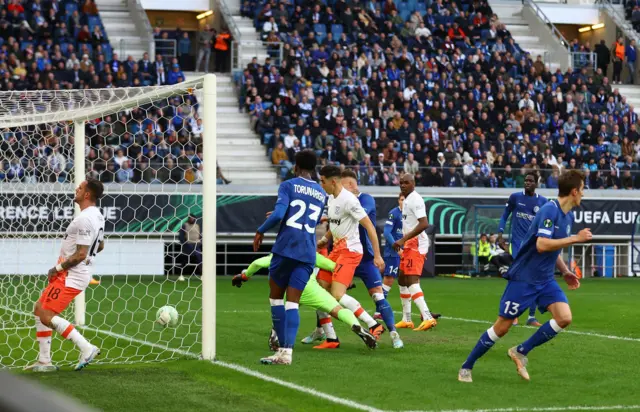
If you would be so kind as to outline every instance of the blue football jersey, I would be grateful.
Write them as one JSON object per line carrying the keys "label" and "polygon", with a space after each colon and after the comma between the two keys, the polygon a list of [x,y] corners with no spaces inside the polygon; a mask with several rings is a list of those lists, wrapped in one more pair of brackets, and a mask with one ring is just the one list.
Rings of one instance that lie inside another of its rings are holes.
{"label": "blue football jersey", "polygon": [[530,226],[536,215],[542,206],[547,203],[547,199],[537,194],[530,196],[526,195],[524,191],[514,193],[510,196],[505,208],[503,215],[500,221],[499,232],[504,232],[507,220],[511,214],[511,233],[510,240],[512,257],[516,256],[527,233]]}
{"label": "blue football jersey", "polygon": [[[395,207],[395,208],[391,210],[389,214],[388,219],[385,223],[385,235],[389,230],[392,238],[394,242],[402,238],[403,236],[402,213],[399,207]],[[392,247],[393,243],[390,243],[388,238],[389,237],[385,236],[386,242],[384,250],[384,257],[399,257],[398,253]]]}
{"label": "blue football jersey", "polygon": [[[375,225],[376,219],[376,206],[374,198],[370,195],[365,193],[361,193],[358,195],[358,199],[362,207],[373,224]],[[372,244],[367,232],[365,228],[361,225],[359,225],[359,232],[360,238],[363,248],[363,261],[372,260],[374,256]]]}
{"label": "blue football jersey", "polygon": [[273,253],[303,262],[316,264],[316,226],[322,213],[327,195],[320,185],[313,181],[298,177],[284,182],[279,186],[277,205],[284,205],[287,209],[281,223],[275,243],[272,248]]}
{"label": "blue football jersey", "polygon": [[552,200],[546,204],[539,210],[530,227],[521,245],[520,251],[515,258],[505,277],[510,280],[526,282],[532,284],[543,284],[553,279],[556,265],[556,261],[562,250],[541,253],[537,251],[536,243],[538,237],[554,239],[562,239],[570,236],[575,215],[571,211],[565,214],[562,210],[557,200]]}

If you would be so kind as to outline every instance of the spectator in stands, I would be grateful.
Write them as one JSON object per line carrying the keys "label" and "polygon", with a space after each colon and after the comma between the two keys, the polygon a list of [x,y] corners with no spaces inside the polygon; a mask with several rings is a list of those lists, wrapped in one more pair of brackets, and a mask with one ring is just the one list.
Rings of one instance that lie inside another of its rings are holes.
{"label": "spectator in stands", "polygon": [[204,29],[198,33],[198,44],[199,48],[198,52],[198,56],[195,70],[198,72],[202,62],[203,63],[203,67],[202,71],[208,73],[209,69],[209,65],[213,44],[212,40],[215,34],[214,32],[208,24],[205,24]]}
{"label": "spectator in stands", "polygon": [[215,35],[215,43],[214,48],[216,53],[215,58],[215,68],[217,72],[225,72],[229,71],[230,58],[229,51],[229,44],[231,40],[231,35],[228,29],[225,28],[221,33]]}
{"label": "spectator in stands", "polygon": [[623,66],[623,62],[625,61],[625,53],[624,38],[620,37],[614,44],[611,51],[613,62],[613,71],[612,84],[621,84],[621,74]]}
{"label": "spectator in stands", "polygon": [[625,55],[628,71],[629,69],[629,83],[634,85],[635,81],[636,65],[637,56],[636,41],[632,39],[625,49]]}

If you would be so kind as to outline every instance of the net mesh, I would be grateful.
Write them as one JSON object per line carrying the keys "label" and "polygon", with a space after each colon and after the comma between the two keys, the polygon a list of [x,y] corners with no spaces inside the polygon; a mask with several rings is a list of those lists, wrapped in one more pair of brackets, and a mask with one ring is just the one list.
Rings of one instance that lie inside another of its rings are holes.
{"label": "net mesh", "polygon": [[[466,214],[462,236],[462,269],[464,273],[475,274],[482,272],[482,266],[479,261],[478,253],[481,234],[497,234],[499,226],[500,219],[504,210],[504,205],[472,205]],[[511,230],[510,219],[506,225],[503,237],[508,241]]]}
{"label": "net mesh", "polygon": [[[3,126],[0,142],[0,337],[0,365],[11,368],[22,367],[37,360],[33,307],[47,283],[46,272],[56,263],[64,231],[74,217],[74,121],[84,121],[86,175],[101,180],[105,185],[105,194],[99,204],[105,219],[105,250],[94,259],[93,272],[100,285],[90,285],[85,293],[86,322],[78,328],[89,341],[102,349],[98,363],[125,363],[163,360],[199,353],[201,345],[201,254],[199,231],[202,224],[202,103],[202,80],[169,87],[51,92],[0,93],[0,122]],[[53,362],[62,366],[77,362],[78,352],[73,344],[62,339],[54,332],[52,347]],[[175,328],[163,328],[155,323],[157,310],[164,305],[174,306],[180,314],[180,322]],[[60,315],[74,324],[74,303]],[[188,223],[191,215],[196,219],[194,226]],[[43,116],[50,119],[45,123],[38,122]]]}
{"label": "net mesh", "polygon": [[632,237],[631,260],[631,265],[634,276],[640,276],[640,212],[636,217],[634,224]]}

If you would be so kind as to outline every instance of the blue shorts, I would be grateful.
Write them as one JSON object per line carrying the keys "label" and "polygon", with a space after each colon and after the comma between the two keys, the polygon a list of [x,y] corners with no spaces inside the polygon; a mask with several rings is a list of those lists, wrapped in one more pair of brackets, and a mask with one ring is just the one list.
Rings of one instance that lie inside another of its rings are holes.
{"label": "blue shorts", "polygon": [[549,305],[560,302],[568,303],[568,300],[564,292],[555,280],[542,284],[531,284],[519,281],[509,281],[501,299],[499,311],[499,316],[509,319],[513,319],[518,317],[533,305],[537,305],[539,311],[542,313],[546,312]]}
{"label": "blue shorts", "polygon": [[373,260],[362,260],[355,270],[354,276],[360,278],[368,289],[382,286],[382,277],[378,268],[374,264]]}
{"label": "blue shorts", "polygon": [[273,253],[269,269],[269,278],[273,280],[279,287],[283,288],[292,287],[301,291],[306,287],[314,268],[314,264],[303,262]]}
{"label": "blue shorts", "polygon": [[396,256],[398,257],[385,257],[384,259],[385,265],[385,269],[384,276],[386,277],[390,277],[397,278],[398,274],[398,270],[400,265],[400,256]]}

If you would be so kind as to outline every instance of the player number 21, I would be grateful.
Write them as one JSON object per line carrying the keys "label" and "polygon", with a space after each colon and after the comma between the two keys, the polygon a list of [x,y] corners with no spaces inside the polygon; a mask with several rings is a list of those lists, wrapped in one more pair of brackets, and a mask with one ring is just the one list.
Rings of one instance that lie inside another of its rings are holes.
{"label": "player number 21", "polygon": [[507,301],[505,303],[505,313],[511,315],[517,315],[518,313],[520,304],[515,302]]}
{"label": "player number 21", "polygon": [[[302,224],[298,222],[306,212],[306,203],[300,199],[296,199],[290,203],[290,207],[299,207],[299,210],[294,214],[286,221],[286,225],[293,228],[301,230],[303,226]],[[321,212],[321,208],[313,204],[309,204],[309,208],[310,212],[309,217],[309,222],[313,222],[314,226],[312,227],[308,224],[304,224],[304,229],[311,234],[315,233],[315,225]]]}

